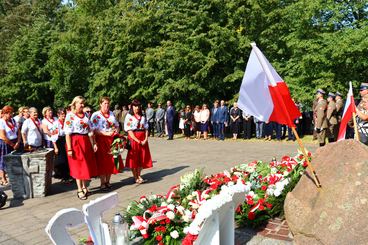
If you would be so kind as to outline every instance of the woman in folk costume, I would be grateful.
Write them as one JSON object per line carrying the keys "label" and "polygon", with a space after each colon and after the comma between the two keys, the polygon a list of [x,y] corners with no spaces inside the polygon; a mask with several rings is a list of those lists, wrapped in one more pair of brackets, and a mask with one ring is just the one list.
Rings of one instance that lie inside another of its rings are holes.
{"label": "woman in folk costume", "polygon": [[77,196],[80,200],[86,200],[89,192],[87,188],[86,181],[92,177],[97,175],[97,167],[94,154],[97,150],[97,145],[95,142],[94,136],[90,121],[83,111],[85,100],[82,96],[76,96],[71,103],[71,112],[68,113],[65,119],[64,128],[66,136],[67,151],[70,174],[76,181],[78,189]]}
{"label": "woman in folk costume", "polygon": [[98,149],[96,153],[96,160],[97,164],[98,174],[100,176],[101,184],[100,186],[101,190],[106,190],[111,188],[110,179],[112,174],[117,174],[119,171],[116,169],[113,156],[111,153],[111,145],[114,140],[114,136],[118,135],[119,129],[119,125],[118,121],[110,109],[110,103],[111,101],[109,97],[102,97],[99,102],[100,110],[93,113],[91,119],[92,125],[94,130],[97,146],[98,144]]}
{"label": "woman in folk costume", "polygon": [[42,121],[41,120],[41,125],[43,133],[44,140],[44,144],[46,148],[53,148],[56,155],[57,153],[58,155],[58,148],[56,142],[58,138],[58,127],[57,118],[53,117],[53,113],[51,107],[48,106],[43,108],[42,113],[44,117]]}
{"label": "woman in folk costume", "polygon": [[132,169],[132,172],[136,182],[138,184],[144,183],[146,181],[141,176],[141,170],[147,168],[152,168],[152,161],[148,143],[148,124],[145,117],[142,114],[141,103],[137,100],[133,100],[129,112],[126,116],[124,124],[124,128],[128,133],[128,138],[130,142],[131,146],[130,150],[128,152],[126,160],[126,166]]}
{"label": "woman in folk costume", "polygon": [[13,108],[10,106],[5,106],[2,110],[2,116],[0,119],[0,185],[7,185],[8,181],[5,174],[5,168],[6,166],[2,156],[9,154],[11,151],[19,149],[20,144],[20,133],[16,121],[12,118]]}

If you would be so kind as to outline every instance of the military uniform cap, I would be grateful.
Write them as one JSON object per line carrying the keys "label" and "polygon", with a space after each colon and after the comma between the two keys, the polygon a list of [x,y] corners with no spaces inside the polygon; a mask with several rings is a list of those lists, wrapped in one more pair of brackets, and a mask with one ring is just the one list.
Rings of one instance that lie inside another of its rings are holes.
{"label": "military uniform cap", "polygon": [[336,93],[335,91],[335,96],[338,96],[342,97],[342,94],[341,93],[337,91]]}
{"label": "military uniform cap", "polygon": [[366,81],[365,83],[361,83],[360,88],[360,90],[364,90],[368,89],[368,84]]}
{"label": "military uniform cap", "polygon": [[319,88],[320,89],[317,89],[316,93],[319,93],[324,95],[325,93],[325,91],[324,90]]}
{"label": "military uniform cap", "polygon": [[335,95],[335,94],[331,92],[329,92],[328,95],[328,97],[333,97],[334,99]]}

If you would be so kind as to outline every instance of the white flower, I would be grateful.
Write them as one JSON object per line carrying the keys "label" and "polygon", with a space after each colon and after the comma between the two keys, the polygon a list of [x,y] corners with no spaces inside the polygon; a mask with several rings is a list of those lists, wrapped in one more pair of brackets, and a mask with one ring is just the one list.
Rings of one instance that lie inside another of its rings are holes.
{"label": "white flower", "polygon": [[174,210],[175,209],[175,205],[171,204],[169,204],[168,206],[167,204],[167,208],[171,209],[169,210]]}
{"label": "white flower", "polygon": [[276,189],[273,194],[275,195],[273,196],[277,196],[276,197],[280,195],[281,195],[282,191],[280,189]]}
{"label": "white flower", "polygon": [[173,239],[177,239],[179,237],[179,233],[175,230],[171,232],[170,231],[170,235]]}
{"label": "white flower", "polygon": [[225,176],[230,177],[231,177],[230,173],[226,170],[223,171],[225,172],[223,172]]}
{"label": "white flower", "polygon": [[175,217],[175,213],[171,211],[168,211],[166,214],[167,217],[171,220],[173,220]]}
{"label": "white flower", "polygon": [[177,209],[177,211],[182,214],[184,213],[185,208],[183,206],[179,206],[175,208]]}
{"label": "white flower", "polygon": [[161,204],[162,208],[163,206],[167,206],[167,203],[166,202],[162,202]]}

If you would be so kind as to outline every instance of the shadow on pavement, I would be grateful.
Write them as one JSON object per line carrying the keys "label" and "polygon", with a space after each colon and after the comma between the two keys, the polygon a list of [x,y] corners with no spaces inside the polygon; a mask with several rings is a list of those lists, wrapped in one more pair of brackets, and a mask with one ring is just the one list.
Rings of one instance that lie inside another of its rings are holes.
{"label": "shadow on pavement", "polygon": [[156,182],[162,180],[165,176],[174,174],[184,169],[190,167],[188,166],[180,166],[170,169],[163,169],[155,172],[144,174],[143,173],[142,178],[147,180],[147,184],[148,183]]}

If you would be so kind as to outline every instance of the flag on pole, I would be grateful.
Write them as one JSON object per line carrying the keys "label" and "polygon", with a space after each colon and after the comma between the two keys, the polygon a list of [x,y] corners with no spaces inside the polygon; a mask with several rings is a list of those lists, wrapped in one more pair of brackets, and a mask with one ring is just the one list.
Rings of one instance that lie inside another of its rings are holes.
{"label": "flag on pole", "polygon": [[294,127],[294,120],[300,117],[301,114],[295,103],[292,99],[288,88],[286,84],[269,62],[263,54],[258,48],[255,43],[252,43],[252,50],[245,71],[240,89],[238,103],[239,108],[251,115],[262,121],[272,121]]}
{"label": "flag on pole", "polygon": [[340,125],[337,141],[344,140],[345,138],[347,126],[348,122],[349,122],[353,115],[356,111],[356,106],[355,106],[353,93],[352,84],[353,83],[349,82],[349,88],[343,114],[342,119]]}

